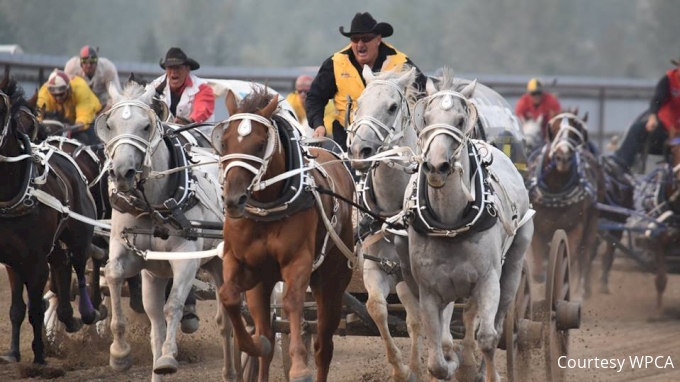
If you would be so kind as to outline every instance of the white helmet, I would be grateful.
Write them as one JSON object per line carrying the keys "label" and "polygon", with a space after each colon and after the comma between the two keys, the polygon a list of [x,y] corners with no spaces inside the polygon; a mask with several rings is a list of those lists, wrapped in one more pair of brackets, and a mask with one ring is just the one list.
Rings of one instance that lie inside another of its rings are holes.
{"label": "white helmet", "polygon": [[54,69],[54,71],[50,75],[47,82],[48,91],[53,95],[59,95],[65,93],[70,87],[70,79],[66,73],[58,69]]}

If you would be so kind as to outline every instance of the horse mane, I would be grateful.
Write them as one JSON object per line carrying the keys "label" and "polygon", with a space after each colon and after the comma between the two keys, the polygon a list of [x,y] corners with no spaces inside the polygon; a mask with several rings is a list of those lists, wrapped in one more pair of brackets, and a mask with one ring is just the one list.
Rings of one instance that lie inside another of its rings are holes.
{"label": "horse mane", "polygon": [[468,83],[459,80],[455,77],[454,70],[448,67],[443,67],[442,74],[439,78],[439,90],[451,90],[459,92],[466,87]]}
{"label": "horse mane", "polygon": [[252,85],[253,91],[241,100],[240,105],[239,103],[238,111],[242,113],[255,113],[263,108],[269,104],[273,98],[273,95],[268,92],[266,87]]}
{"label": "horse mane", "polygon": [[10,100],[10,115],[14,115],[22,106],[28,108],[34,115],[35,113],[34,107],[31,107],[25,98],[25,92],[16,79],[12,77],[10,77],[6,85],[0,90],[8,96]]}
{"label": "horse mane", "polygon": [[146,87],[141,84],[134,81],[128,81],[122,91],[121,96],[125,99],[131,100],[132,99],[136,99],[142,96],[146,91]]}

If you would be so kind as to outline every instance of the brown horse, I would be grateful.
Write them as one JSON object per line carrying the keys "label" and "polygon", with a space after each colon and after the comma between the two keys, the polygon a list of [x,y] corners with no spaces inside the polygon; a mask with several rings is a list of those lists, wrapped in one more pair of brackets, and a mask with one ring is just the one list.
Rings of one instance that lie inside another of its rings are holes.
{"label": "brown horse", "polygon": [[535,229],[531,247],[533,260],[532,274],[535,280],[542,281],[545,277],[544,262],[549,252],[549,246],[554,232],[559,229],[565,230],[568,236],[569,247],[576,256],[579,272],[579,288],[587,299],[591,293],[590,281],[591,251],[596,242],[599,211],[595,204],[604,202],[605,188],[603,173],[597,159],[589,147],[586,123],[587,116],[582,119],[569,111],[557,115],[548,122],[548,142],[539,154],[535,156],[530,164],[528,188],[533,206],[536,211],[534,222]]}
{"label": "brown horse", "polygon": [[[354,182],[348,170],[331,152],[318,148],[303,149],[292,136],[293,132],[282,114],[275,114],[279,98],[254,85],[253,93],[242,100],[238,107],[233,93],[227,93],[226,104],[230,118],[214,128],[212,141],[222,156],[224,196],[226,215],[224,226],[224,284],[219,291],[220,301],[227,310],[234,327],[240,350],[260,358],[259,382],[267,381],[273,350],[274,333],[271,326],[270,296],[275,283],[282,280],[287,287],[283,300],[284,309],[290,321],[290,356],[293,362],[289,374],[291,382],[312,381],[312,374],[306,363],[307,355],[301,331],[304,298],[307,286],[311,286],[317,305],[318,323],[314,347],[317,370],[316,381],[327,381],[333,350],[332,338],[341,318],[342,296],[351,278],[352,270],[349,266],[353,259],[346,249],[353,246],[351,206],[331,196],[318,194],[319,189],[329,190],[349,200],[354,198]],[[243,291],[255,324],[256,334],[251,338],[243,324],[241,312],[241,295]],[[295,175],[277,182],[273,178],[301,165],[307,166],[303,176]]]}
{"label": "brown horse", "polygon": [[[65,156],[57,152],[36,150],[31,147],[29,133],[33,138],[37,127],[37,123],[19,85],[7,76],[0,85],[0,127],[0,174],[6,181],[0,185],[0,262],[11,267],[12,299],[10,314],[12,325],[11,351],[1,359],[5,361],[20,361],[19,343],[20,327],[24,320],[27,307],[23,299],[23,288],[27,287],[29,319],[33,327],[33,338],[34,363],[45,363],[42,331],[44,316],[42,296],[50,271],[54,288],[59,298],[57,316],[65,325],[68,332],[78,331],[83,323],[94,323],[101,315],[94,309],[87,293],[85,281],[85,262],[92,252],[91,246],[93,227],[72,218],[45,203],[55,201],[84,217],[95,219],[95,208],[86,186],[75,165]],[[79,309],[83,320],[74,318],[69,296],[71,275],[71,266],[76,270],[81,297]],[[73,256],[68,256],[60,243],[64,243]]]}

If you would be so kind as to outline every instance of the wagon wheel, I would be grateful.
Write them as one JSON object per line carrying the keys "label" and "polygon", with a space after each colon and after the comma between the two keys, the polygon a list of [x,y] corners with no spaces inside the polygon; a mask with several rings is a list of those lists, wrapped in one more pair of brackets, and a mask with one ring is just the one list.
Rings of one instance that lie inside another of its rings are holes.
{"label": "wagon wheel", "polygon": [[[546,381],[565,381],[565,369],[560,368],[557,364],[559,357],[566,356],[569,350],[569,327],[558,319],[564,319],[564,314],[560,315],[564,307],[570,305],[571,289],[569,282],[569,247],[567,243],[567,235],[562,229],[554,232],[550,248],[550,253],[547,278],[545,286],[545,300],[543,310],[543,338],[546,374]],[[580,321],[580,304],[574,304],[578,309],[578,317]]]}
{"label": "wagon wheel", "polygon": [[514,382],[528,380],[528,373],[530,369],[530,351],[519,341],[519,327],[521,319],[531,320],[532,316],[532,304],[528,265],[525,259],[523,264],[520,282],[516,296],[513,304],[511,304],[505,320],[502,340],[506,353],[507,377],[510,382]]}

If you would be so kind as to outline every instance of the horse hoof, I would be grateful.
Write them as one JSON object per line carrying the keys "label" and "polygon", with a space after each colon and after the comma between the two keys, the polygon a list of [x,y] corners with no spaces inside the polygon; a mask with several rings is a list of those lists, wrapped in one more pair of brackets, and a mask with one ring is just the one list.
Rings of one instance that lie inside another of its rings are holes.
{"label": "horse hoof", "polygon": [[100,317],[99,318],[97,321],[99,321],[107,319],[108,315],[108,309],[105,304],[104,306],[102,303],[99,308]]}
{"label": "horse hoof", "polygon": [[[258,347],[260,351],[258,355],[258,356],[263,357],[269,355],[272,349],[272,347],[270,342],[265,336],[259,335],[261,336],[253,336],[253,338],[256,344],[256,347]],[[300,381],[306,381],[304,379]],[[294,380],[292,379],[291,378],[291,382]],[[300,378],[302,377],[297,377]]]}
{"label": "horse hoof", "polygon": [[5,363],[16,363],[20,361],[20,356],[17,354],[12,353],[14,352],[9,352],[4,355],[0,356],[0,364]]}
{"label": "horse hoof", "polygon": [[131,368],[132,364],[132,358],[130,353],[128,351],[128,354],[124,356],[120,357],[114,357],[112,354],[110,357],[110,366],[114,371],[119,372],[126,372]]}
{"label": "horse hoof", "polygon": [[199,318],[192,314],[188,314],[183,317],[181,321],[181,331],[186,334],[191,334],[195,332],[199,329]]}
{"label": "horse hoof", "polygon": [[314,382],[314,379],[311,373],[307,375],[298,377],[290,378],[290,382]]}
{"label": "horse hoof", "polygon": [[413,372],[409,372],[408,378],[404,380],[406,381],[404,382],[418,382],[418,380]]}
{"label": "horse hoof", "polygon": [[95,310],[94,309],[91,313],[83,315],[81,313],[81,318],[83,323],[87,325],[91,325],[95,323],[100,320],[101,320],[101,315],[99,311]]}
{"label": "horse hoof", "polygon": [[177,372],[179,365],[177,361],[173,357],[167,356],[161,356],[155,363],[153,371],[156,374],[164,375],[167,374],[171,374]]}
{"label": "horse hoof", "polygon": [[79,331],[83,326],[83,322],[81,319],[73,318],[64,323],[66,332],[70,333],[74,333]]}

